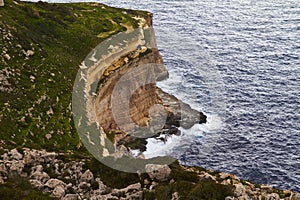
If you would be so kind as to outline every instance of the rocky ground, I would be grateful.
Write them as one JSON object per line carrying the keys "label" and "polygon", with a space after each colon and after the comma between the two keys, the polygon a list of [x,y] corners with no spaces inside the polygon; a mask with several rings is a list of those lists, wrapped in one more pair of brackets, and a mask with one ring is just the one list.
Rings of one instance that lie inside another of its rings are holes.
{"label": "rocky ground", "polygon": [[[194,199],[192,195],[198,195],[196,199],[214,199],[214,194],[217,199],[222,199],[216,194],[216,190],[224,190],[225,198],[227,200],[300,200],[300,195],[286,190],[277,190],[269,186],[255,184],[238,178],[237,176],[225,173],[220,173],[193,167],[186,167],[176,164],[170,166],[150,164],[146,166],[146,174],[139,174],[139,178],[137,182],[118,189],[107,186],[100,176],[94,175],[92,171],[86,167],[87,159],[66,162],[62,160],[62,156],[54,152],[48,152],[44,150],[34,150],[25,148],[19,150],[13,149],[2,155],[0,162],[0,182],[3,184],[12,177],[20,179],[25,178],[30,184],[35,189],[48,194],[53,198],[66,200],[89,199],[129,199]],[[175,186],[185,179],[187,186],[191,183],[200,186],[193,189],[189,194],[184,194],[179,188],[176,192]],[[217,184],[218,188],[214,188],[211,184]],[[177,174],[180,169],[182,174]],[[186,177],[178,179],[182,175]],[[211,188],[204,188],[210,186]]]}
{"label": "rocky ground", "polygon": [[[150,13],[146,12],[112,8],[101,4],[90,3],[66,4],[29,3],[16,0],[5,0],[5,6],[0,8],[0,56],[0,195],[0,199],[130,199],[156,199],[161,200],[174,199],[203,199],[270,200],[284,199],[299,200],[300,196],[289,191],[277,190],[268,186],[257,185],[240,179],[233,175],[215,172],[198,167],[183,167],[177,161],[169,166],[149,164],[145,166],[146,173],[140,174],[127,173],[114,170],[99,162],[89,154],[80,141],[75,127],[71,109],[73,82],[81,62],[92,49],[108,37],[119,32],[145,25],[152,25]],[[169,118],[170,126],[178,123],[180,117],[176,116]],[[161,98],[169,99],[173,102],[172,97],[162,93]],[[168,131],[172,131],[171,127],[167,127]],[[178,104],[173,108],[178,110]]]}

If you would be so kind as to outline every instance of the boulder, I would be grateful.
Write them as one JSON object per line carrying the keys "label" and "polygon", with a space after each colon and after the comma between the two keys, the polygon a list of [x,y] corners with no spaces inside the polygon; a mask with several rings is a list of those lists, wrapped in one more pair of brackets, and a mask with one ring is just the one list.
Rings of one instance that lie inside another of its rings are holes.
{"label": "boulder", "polygon": [[29,181],[33,188],[35,188],[39,190],[41,190],[42,189],[44,185],[38,180],[32,179],[29,180]]}
{"label": "boulder", "polygon": [[67,186],[65,185],[67,184],[62,181],[58,179],[50,179],[46,182],[45,186],[49,187],[50,188],[55,188],[59,186],[63,187]]}
{"label": "boulder", "polygon": [[270,193],[272,194],[268,194],[265,196],[265,200],[280,200],[280,196],[276,193]]}
{"label": "boulder", "polygon": [[80,182],[78,186],[78,188],[84,191],[88,191],[91,187],[91,184],[86,182]]}
{"label": "boulder", "polygon": [[294,200],[300,200],[300,194],[294,194],[291,199]]}
{"label": "boulder", "polygon": [[86,170],[81,176],[80,178],[80,182],[89,182],[94,179],[93,173],[89,170]]}
{"label": "boulder", "polygon": [[22,174],[21,173],[24,167],[24,163],[23,162],[14,160],[15,161],[12,161],[10,166],[9,168],[10,172],[17,172],[18,174]]}
{"label": "boulder", "polygon": [[18,152],[17,149],[13,149],[8,153],[11,157],[12,158],[16,160],[21,160],[23,157],[23,155]]}
{"label": "boulder", "polygon": [[59,185],[56,187],[55,187],[51,195],[51,197],[58,198],[62,198],[65,194],[65,190],[63,186]]}
{"label": "boulder", "polygon": [[145,170],[146,172],[152,180],[157,179],[155,180],[162,181],[167,181],[170,177],[171,170],[168,165],[149,164],[148,164],[145,166]]}
{"label": "boulder", "polygon": [[63,200],[78,200],[78,195],[76,194],[67,194],[66,196],[61,199]]}
{"label": "boulder", "polygon": [[246,192],[246,190],[243,184],[241,183],[235,185],[235,189],[234,193],[235,197],[237,197],[244,196]]}
{"label": "boulder", "polygon": [[44,183],[50,179],[50,177],[47,173],[38,171],[35,172],[30,175],[30,176],[31,179],[35,179],[41,181],[43,183]]}

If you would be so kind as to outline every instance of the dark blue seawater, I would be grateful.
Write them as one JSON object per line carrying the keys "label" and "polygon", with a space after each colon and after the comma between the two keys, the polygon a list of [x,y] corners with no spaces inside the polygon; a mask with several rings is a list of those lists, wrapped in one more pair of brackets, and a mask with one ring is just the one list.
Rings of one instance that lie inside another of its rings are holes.
{"label": "dark blue seawater", "polygon": [[[188,102],[199,107],[204,111],[211,109],[210,100],[210,92],[203,87],[199,88],[201,76],[192,73],[188,57],[191,53],[190,46],[197,46],[196,51],[206,58],[199,61],[199,68],[208,61],[214,64],[207,64],[216,68],[224,84],[226,109],[222,127],[219,131],[220,136],[209,154],[201,154],[201,140],[193,140],[190,148],[180,149],[182,163],[190,165],[198,165],[212,169],[234,173],[246,179],[300,192],[300,0],[268,0],[258,1],[242,0],[238,1],[198,0],[177,1],[173,0],[145,0],[140,2],[134,1],[106,0],[101,2],[120,7],[149,10],[154,13],[154,24],[159,48],[173,79],[182,81],[182,76],[188,80],[191,94],[187,95],[181,84],[166,84],[166,90],[175,92],[177,96],[184,96]],[[178,44],[183,48],[177,48]]]}
{"label": "dark blue seawater", "polygon": [[[190,71],[188,56],[194,52],[190,52],[189,46],[194,45],[199,54],[207,56],[198,67],[209,60],[217,70],[224,84],[226,108],[223,127],[220,131],[220,136],[209,154],[201,154],[201,140],[192,141],[192,145],[185,149],[180,158],[185,163],[189,165],[198,165],[212,169],[234,173],[246,179],[300,192],[300,0],[269,0],[257,1],[243,0],[237,1],[201,0],[187,0],[183,1],[167,0],[150,0],[138,1],[106,0],[101,2],[120,7],[149,10],[154,13],[154,24],[159,48],[172,77],[185,77],[190,82],[190,96],[186,95],[186,90],[180,90],[181,85],[173,83],[165,86],[168,91],[175,91],[177,96],[191,97],[187,101],[194,105],[198,105],[204,112],[210,108],[209,90],[202,91],[198,88],[201,77]],[[182,48],[178,48],[178,42],[181,47],[186,46],[186,51]]]}
{"label": "dark blue seawater", "polygon": [[[243,178],[254,181],[300,192],[300,0],[264,0],[260,1],[242,0],[181,0],[147,0],[139,1],[111,0],[99,0],[99,2],[118,7],[147,10],[154,13],[154,24],[159,48],[171,77],[169,81],[161,83],[161,87],[186,101],[194,107],[204,111],[210,116],[211,123],[217,126],[215,119],[221,117],[217,122],[221,124],[217,130],[218,136],[211,146],[209,153],[203,153],[202,148],[205,135],[205,131],[192,128],[193,136],[188,147],[173,148],[173,154],[177,155],[184,164],[191,165],[197,165],[216,170],[234,173]],[[206,131],[207,136],[211,131]]]}

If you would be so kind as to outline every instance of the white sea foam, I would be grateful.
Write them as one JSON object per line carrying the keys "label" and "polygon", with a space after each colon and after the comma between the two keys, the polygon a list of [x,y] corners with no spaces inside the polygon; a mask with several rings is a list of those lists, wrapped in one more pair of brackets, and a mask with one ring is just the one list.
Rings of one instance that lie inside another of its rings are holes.
{"label": "white sea foam", "polygon": [[198,139],[200,140],[205,138],[205,134],[210,134],[218,132],[222,128],[224,124],[222,118],[219,116],[214,114],[212,115],[209,114],[207,120],[208,120],[206,124],[196,124],[189,129],[185,129],[181,127],[178,129],[181,131],[181,135],[178,136],[176,135],[169,136],[165,142],[152,138],[147,139],[147,146],[146,144],[147,150],[143,153],[146,158],[150,158],[160,156],[173,156],[177,157],[180,156],[179,153],[183,153],[186,148],[188,148],[193,141]]}

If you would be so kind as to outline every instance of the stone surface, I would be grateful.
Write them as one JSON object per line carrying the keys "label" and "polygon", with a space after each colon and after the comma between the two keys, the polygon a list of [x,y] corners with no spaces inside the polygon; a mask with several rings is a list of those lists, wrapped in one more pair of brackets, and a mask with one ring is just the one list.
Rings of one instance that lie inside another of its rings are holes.
{"label": "stone surface", "polygon": [[65,192],[64,188],[60,185],[59,185],[55,187],[51,195],[53,197],[58,198],[62,198],[64,196]]}
{"label": "stone surface", "polygon": [[240,184],[235,185],[235,189],[234,194],[237,198],[238,197],[245,195],[246,191],[245,187],[242,183],[238,183]]}
{"label": "stone surface", "polygon": [[[125,199],[129,200],[138,199],[142,199],[143,195],[143,190],[150,191],[154,191],[160,183],[160,181],[165,181],[169,179],[171,170],[167,165],[146,165],[146,170],[149,178],[142,180],[145,184],[143,189],[140,183],[132,184],[120,189],[109,188],[102,182],[100,177],[94,177],[90,170],[84,168],[84,162],[80,161],[71,161],[66,163],[56,158],[56,154],[42,150],[37,150],[23,149],[22,153],[15,150],[10,151],[2,155],[0,161],[0,184],[5,182],[11,173],[18,174],[28,178],[32,187],[49,194],[56,199],[64,199],[68,200],[77,199],[90,199],[94,200],[105,199]],[[264,185],[257,187],[253,184],[246,181],[242,181],[234,175],[223,173],[217,173],[210,171],[202,171],[198,173],[199,179],[203,179],[228,185],[234,185],[234,196],[225,198],[228,200],[300,200],[300,195],[287,190],[282,191],[287,197],[281,199],[272,187]],[[59,179],[68,177],[73,182],[68,184]],[[173,192],[172,197],[173,200],[180,198],[180,194]],[[193,172],[194,168],[183,167],[182,170]],[[98,182],[98,187],[91,187],[93,181]],[[166,184],[174,184],[177,180],[171,180]],[[77,194],[67,194],[70,190]],[[69,176],[60,176],[66,174]],[[26,174],[24,171],[26,168]]]}
{"label": "stone surface", "polygon": [[146,172],[152,180],[157,179],[155,180],[161,181],[165,181],[169,179],[171,171],[170,167],[167,165],[160,165],[152,164],[148,164],[145,166],[145,170]]}
{"label": "stone surface", "polygon": [[58,179],[50,179],[46,182],[45,186],[49,187],[50,188],[55,188],[59,186],[63,187],[67,186],[65,185],[67,184],[62,181]]}
{"label": "stone surface", "polygon": [[23,158],[23,155],[18,152],[17,149],[12,149],[9,153],[10,156],[14,159],[19,160]]}
{"label": "stone surface", "polygon": [[67,194],[61,199],[64,200],[78,200],[78,195],[76,194]]}
{"label": "stone surface", "polygon": [[89,182],[94,179],[93,173],[89,170],[86,170],[81,176],[80,178],[80,182]]}
{"label": "stone surface", "polygon": [[42,189],[44,186],[44,184],[41,184],[43,183],[38,180],[34,179],[30,179],[29,181],[32,186],[32,187],[37,189],[42,190]]}

